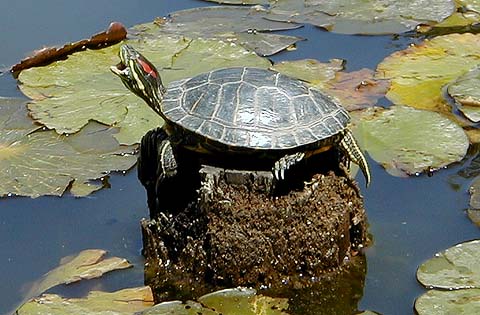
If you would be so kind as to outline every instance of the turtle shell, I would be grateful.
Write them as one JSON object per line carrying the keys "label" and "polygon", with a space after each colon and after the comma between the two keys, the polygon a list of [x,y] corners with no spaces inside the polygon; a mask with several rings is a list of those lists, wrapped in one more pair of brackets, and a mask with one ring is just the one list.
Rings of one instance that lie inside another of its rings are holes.
{"label": "turtle shell", "polygon": [[337,134],[345,128],[350,119],[346,110],[329,96],[297,79],[266,69],[242,67],[215,70],[187,79],[173,82],[169,86],[162,102],[161,109],[167,120],[203,137],[234,147],[242,147],[256,149],[289,149],[318,142]]}

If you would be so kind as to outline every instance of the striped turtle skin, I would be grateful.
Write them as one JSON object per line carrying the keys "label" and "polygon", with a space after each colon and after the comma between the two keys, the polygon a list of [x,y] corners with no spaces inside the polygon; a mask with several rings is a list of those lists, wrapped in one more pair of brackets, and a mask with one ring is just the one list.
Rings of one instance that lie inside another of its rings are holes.
{"label": "striped turtle skin", "polygon": [[189,78],[170,83],[168,87],[164,86],[157,70],[145,57],[129,45],[122,45],[120,52],[121,63],[111,68],[112,72],[121,78],[125,86],[141,98],[165,120],[164,130],[167,136],[159,151],[161,155],[161,165],[165,174],[175,174],[178,164],[173,153],[175,147],[180,146],[201,153],[218,154],[226,152],[248,154],[261,157],[269,157],[276,160],[271,170],[277,179],[283,179],[285,170],[304,159],[335,146],[345,153],[347,158],[360,166],[368,185],[370,181],[370,171],[365,158],[351,132],[347,127],[350,120],[348,112],[331,97],[319,90],[309,86],[305,82],[268,69],[245,67],[237,67],[218,69]]}

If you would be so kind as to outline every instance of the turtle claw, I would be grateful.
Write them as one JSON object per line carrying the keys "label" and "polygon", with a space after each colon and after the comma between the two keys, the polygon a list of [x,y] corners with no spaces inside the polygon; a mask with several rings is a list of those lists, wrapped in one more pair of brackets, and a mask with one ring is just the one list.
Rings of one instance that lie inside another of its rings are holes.
{"label": "turtle claw", "polygon": [[285,171],[289,169],[292,166],[299,162],[304,158],[305,154],[304,152],[296,152],[298,153],[286,155],[275,162],[273,170],[274,176],[277,181],[280,180],[284,180],[285,178]]}

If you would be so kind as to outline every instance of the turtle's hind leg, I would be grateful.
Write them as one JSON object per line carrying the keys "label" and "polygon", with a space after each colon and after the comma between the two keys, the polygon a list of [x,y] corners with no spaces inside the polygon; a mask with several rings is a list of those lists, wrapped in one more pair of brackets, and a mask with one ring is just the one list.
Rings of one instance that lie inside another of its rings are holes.
{"label": "turtle's hind leg", "polygon": [[365,157],[362,152],[357,143],[353,135],[349,129],[345,129],[343,132],[344,136],[340,142],[340,146],[342,150],[346,153],[349,159],[350,160],[359,166],[363,173],[366,181],[367,188],[372,178],[371,177],[369,167]]}
{"label": "turtle's hind leg", "polygon": [[297,153],[285,155],[277,161],[275,163],[272,171],[276,180],[283,180],[285,176],[285,170],[288,170],[290,167],[299,162],[305,157],[305,153],[303,152],[297,152]]}

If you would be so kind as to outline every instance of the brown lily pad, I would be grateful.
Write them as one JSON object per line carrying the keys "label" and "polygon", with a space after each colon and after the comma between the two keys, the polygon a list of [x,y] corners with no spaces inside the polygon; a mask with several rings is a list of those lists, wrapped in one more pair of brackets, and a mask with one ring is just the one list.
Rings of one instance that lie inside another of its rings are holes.
{"label": "brown lily pad", "polygon": [[94,35],[89,39],[81,40],[77,42],[65,44],[64,46],[59,48],[55,47],[45,48],[35,51],[33,55],[12,66],[11,70],[16,77],[20,71],[33,67],[41,66],[49,64],[54,61],[64,59],[69,55],[77,51],[84,50],[88,48],[95,49],[114,44],[119,42],[126,38],[127,32],[126,28],[120,22],[112,22],[106,31]]}
{"label": "brown lily pad", "polygon": [[352,72],[337,72],[334,79],[328,82],[326,87],[331,94],[335,96],[341,101],[342,105],[350,111],[369,107],[375,105],[379,98],[384,97],[390,86],[390,82],[387,80],[378,80],[374,78],[374,70],[364,68],[360,70]]}

